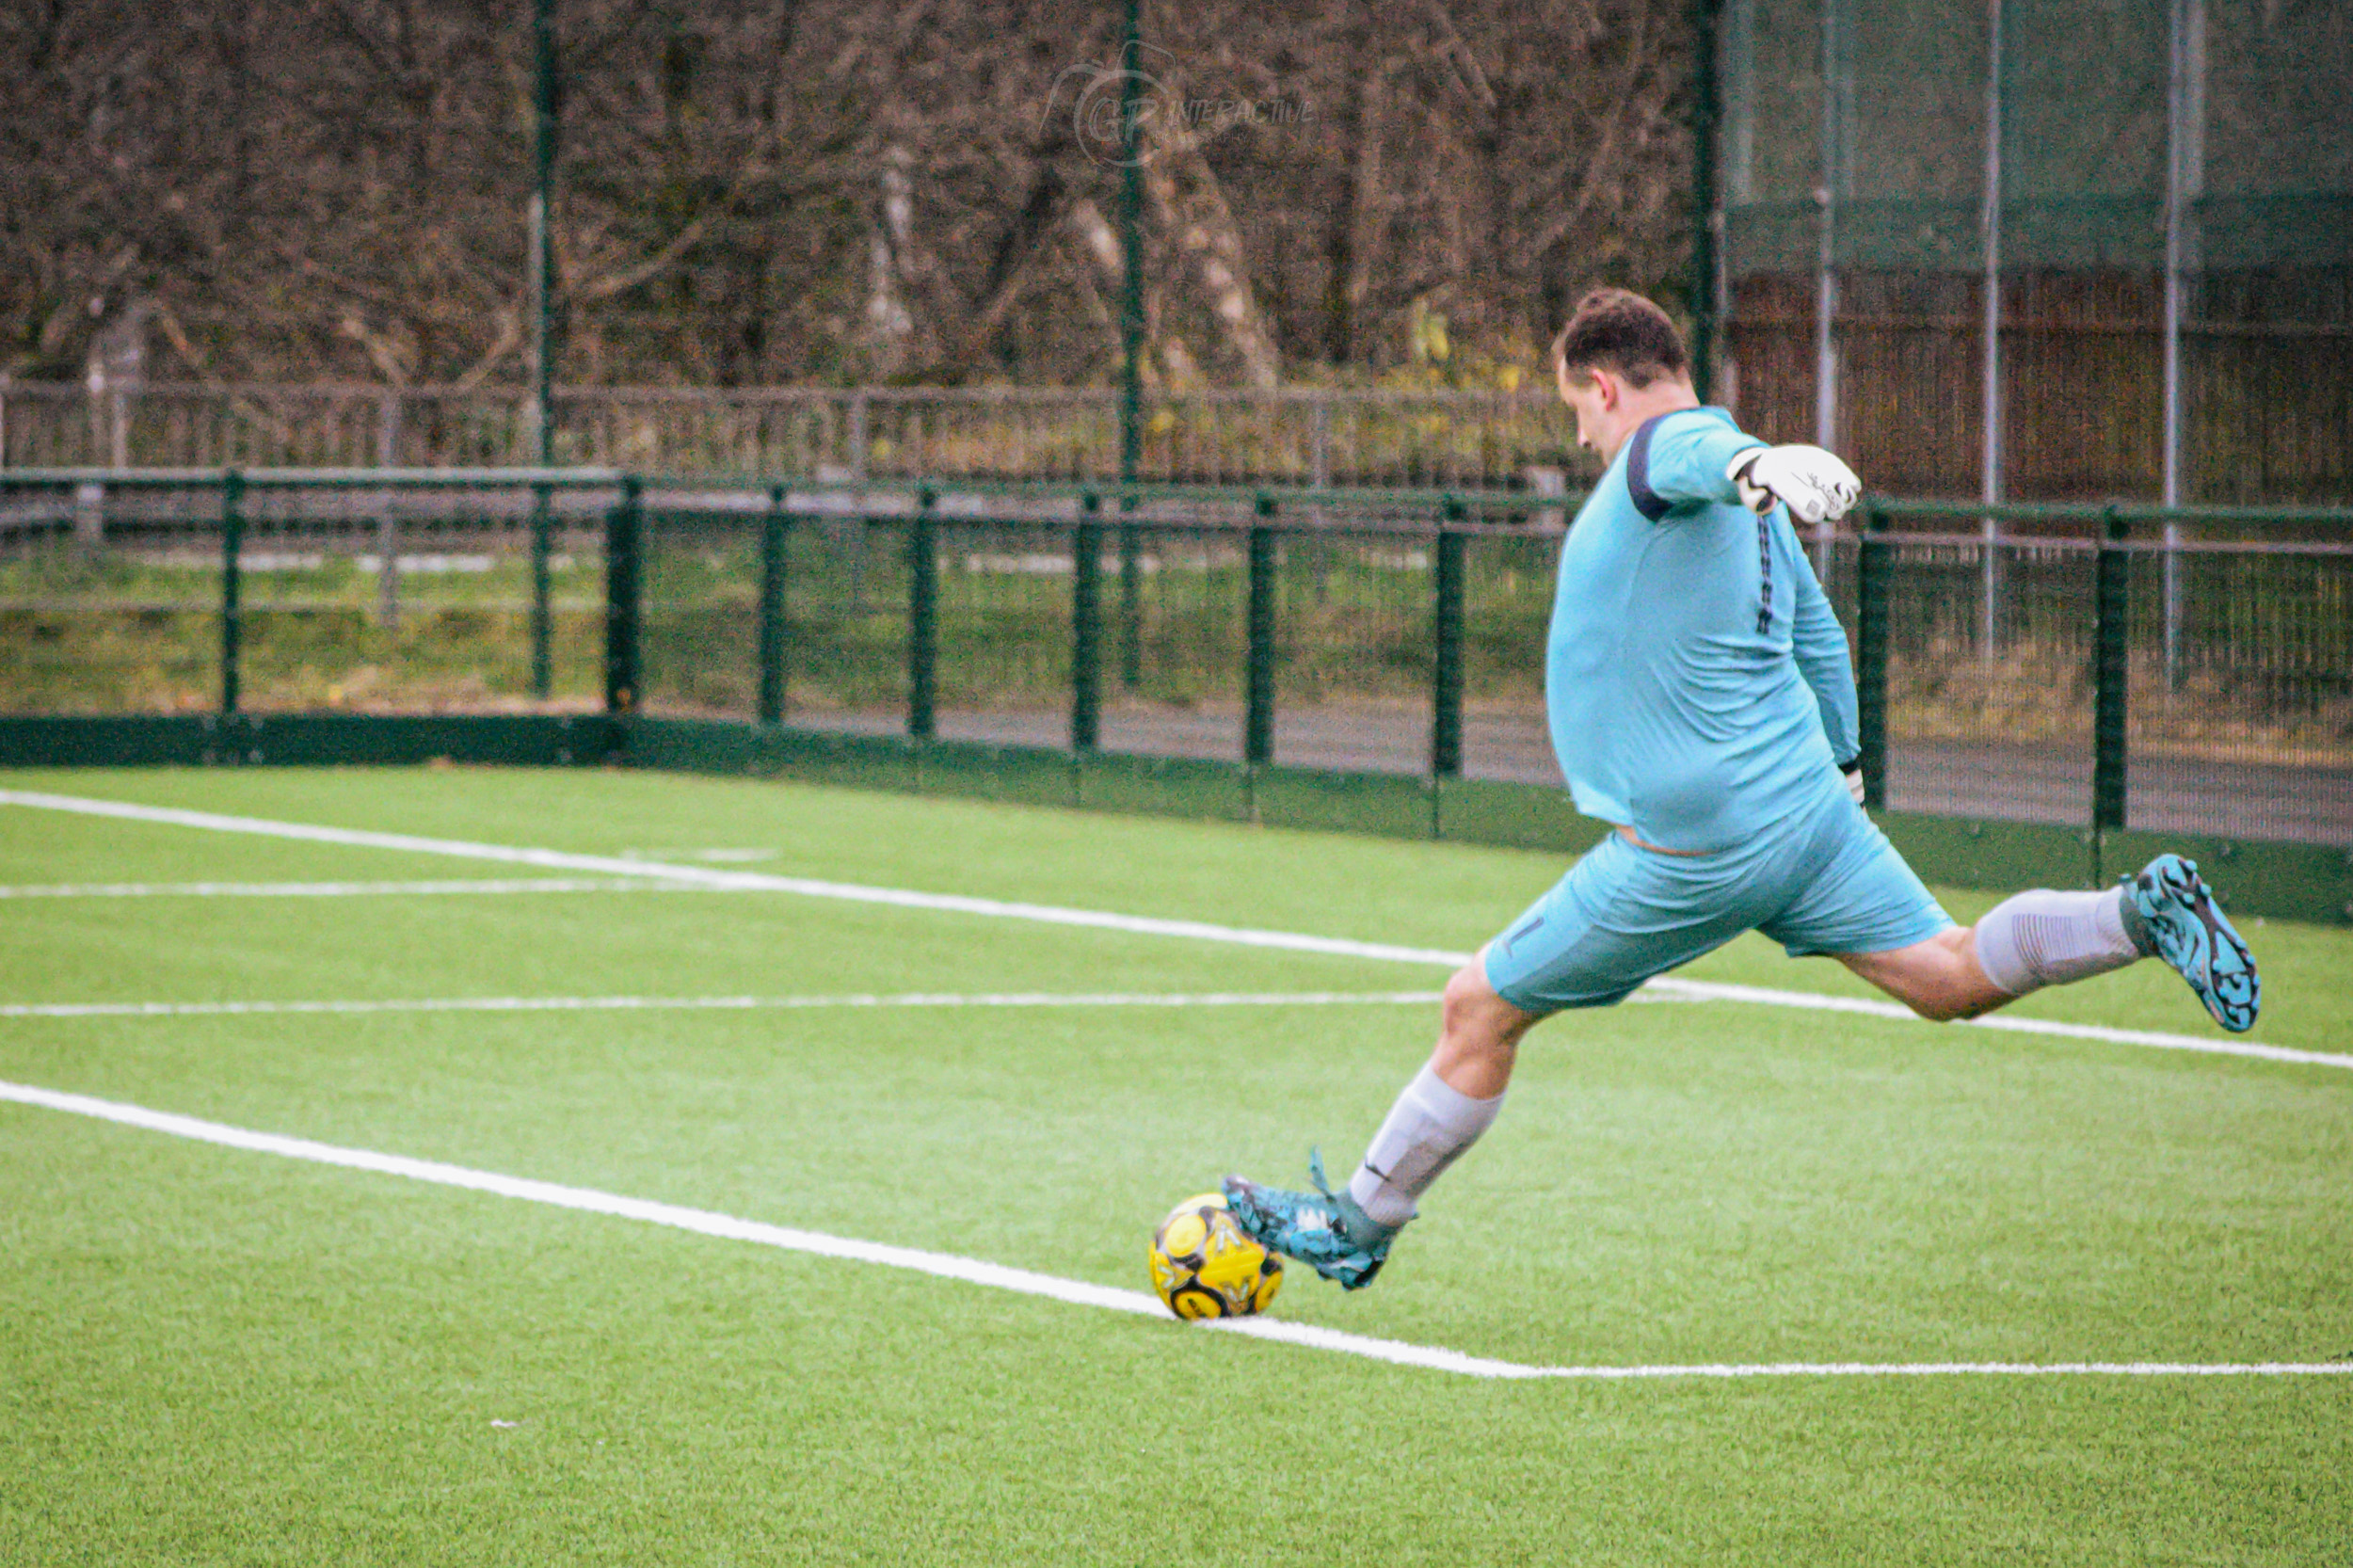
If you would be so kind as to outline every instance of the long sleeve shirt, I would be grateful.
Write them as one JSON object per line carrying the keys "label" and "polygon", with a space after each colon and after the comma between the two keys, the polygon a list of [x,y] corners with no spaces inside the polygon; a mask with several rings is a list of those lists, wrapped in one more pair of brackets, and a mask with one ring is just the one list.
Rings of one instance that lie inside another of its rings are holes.
{"label": "long sleeve shirt", "polygon": [[1724,848],[1819,805],[1843,787],[1836,767],[1858,751],[1855,689],[1846,638],[1781,505],[1761,516],[1742,504],[1725,471],[1735,454],[1763,445],[1718,408],[1677,410],[1649,420],[1625,442],[1582,508],[1563,545],[1546,660],[1547,708],[1554,748],[1579,811],[1630,828],[1647,843],[1690,853]]}

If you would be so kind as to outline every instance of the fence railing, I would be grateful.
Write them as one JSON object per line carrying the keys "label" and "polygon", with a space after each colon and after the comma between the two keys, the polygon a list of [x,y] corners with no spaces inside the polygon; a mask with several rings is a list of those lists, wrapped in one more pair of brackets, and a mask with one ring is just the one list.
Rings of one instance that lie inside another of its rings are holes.
{"label": "fence railing", "polygon": [[[1545,717],[1544,650],[1568,497],[1419,489],[1301,490],[931,480],[862,486],[728,484],[600,470],[453,472],[15,472],[0,477],[0,708],[11,712],[597,710],[1349,771],[1558,783]],[[1813,536],[1815,561],[1853,637],[1872,803],[1945,816],[2353,845],[2353,513],[2007,505],[1872,499],[1855,529]]]}
{"label": "fence railing", "polygon": [[[552,449],[560,462],[672,473],[792,473],[839,482],[939,477],[1114,479],[1120,475],[1120,395],[1114,389],[798,388],[729,389],[558,388],[552,401]],[[525,465],[538,451],[531,399],[522,390],[488,388],[152,384],[113,387],[0,382],[0,467],[399,467]],[[1586,471],[1556,397],[1533,386],[1513,392],[1225,391],[1147,396],[1140,411],[1140,477],[1149,480],[1321,488],[1383,485],[1561,489],[1568,472]]]}
{"label": "fence railing", "polygon": [[[801,475],[830,482],[1049,477],[1107,483],[1122,474],[1121,395],[1111,388],[649,388],[558,386],[549,408],[554,461],[646,472]],[[540,460],[535,408],[520,387],[11,382],[0,377],[0,467],[509,467]],[[1562,490],[1594,472],[1554,393],[1540,377],[1506,391],[1292,388],[1147,392],[1139,410],[1139,478],[1165,482],[1302,488],[1372,486]],[[1971,427],[1976,350],[1943,319],[1848,323],[1840,327],[1840,444],[1869,480],[1894,492],[1981,494],[1980,434]],[[2323,336],[2292,341],[2294,355],[2233,392],[2198,398],[2184,498],[2341,505],[2353,501],[2345,442],[2345,382]],[[2087,395],[2079,356],[2109,343],[2096,331],[2049,376],[2027,376],[2006,400],[2002,493],[2026,498],[2159,497],[2164,481],[2150,438],[2148,386],[2121,371]],[[1737,363],[1721,383],[1747,427],[1770,440],[1816,440],[1817,348],[1810,327],[1766,312],[1733,324]]]}

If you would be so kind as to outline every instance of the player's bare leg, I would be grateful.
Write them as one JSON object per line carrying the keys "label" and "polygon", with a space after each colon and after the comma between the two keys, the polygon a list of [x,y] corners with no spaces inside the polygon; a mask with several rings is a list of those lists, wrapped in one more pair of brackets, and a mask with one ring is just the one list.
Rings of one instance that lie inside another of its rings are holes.
{"label": "player's bare leg", "polygon": [[1495,1121],[1514,1065],[1518,1042],[1539,1019],[1497,996],[1484,977],[1483,955],[1453,975],[1444,992],[1438,1041],[1428,1063],[1400,1095],[1349,1184],[1336,1192],[1326,1182],[1319,1151],[1310,1155],[1311,1193],[1267,1188],[1236,1176],[1223,1184],[1230,1210],[1245,1231],[1265,1246],[1303,1261],[1352,1290],[1370,1282],[1384,1262],[1395,1235],[1416,1213],[1418,1196]]}
{"label": "player's bare leg", "polygon": [[2016,999],[1993,983],[1977,957],[1975,927],[1957,927],[1921,943],[1887,952],[1838,955],[1841,962],[1862,978],[1911,1008],[1921,1016],[1939,1022],[1974,1017]]}
{"label": "player's bare leg", "polygon": [[2113,889],[2083,893],[2036,890],[2006,900],[1975,927],[1954,929],[1906,949],[1839,955],[1852,971],[1929,1019],[1947,1020],[1977,1016],[2044,985],[2069,984],[2156,955],[2178,971],[2221,1027],[2238,1032],[2252,1028],[2260,1006],[2260,982],[2253,957],[2191,862],[2168,853]]}
{"label": "player's bare leg", "polygon": [[1541,1019],[1500,998],[1486,981],[1482,955],[1452,975],[1444,992],[1440,1036],[1429,1063],[1429,1070],[1452,1090],[1475,1099],[1490,1099],[1503,1095],[1514,1067],[1518,1042]]}

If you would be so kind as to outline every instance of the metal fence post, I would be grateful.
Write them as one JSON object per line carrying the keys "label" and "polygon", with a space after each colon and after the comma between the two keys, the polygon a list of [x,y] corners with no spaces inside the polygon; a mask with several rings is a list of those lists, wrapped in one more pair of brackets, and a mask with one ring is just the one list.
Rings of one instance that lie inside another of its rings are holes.
{"label": "metal fence post", "polygon": [[1090,490],[1081,499],[1081,518],[1073,532],[1072,640],[1070,744],[1074,751],[1093,751],[1099,744],[1100,668],[1100,558],[1102,547],[1101,496]]}
{"label": "metal fence post", "polygon": [[531,520],[532,603],[531,607],[532,690],[534,697],[545,702],[552,695],[552,638],[551,583],[552,487],[543,484],[534,486],[534,505]]}
{"label": "metal fence post", "polygon": [[928,740],[936,734],[936,686],[937,646],[936,606],[938,564],[936,538],[936,492],[928,486],[919,491],[918,509],[910,524],[907,544],[910,577],[908,613],[908,705],[906,731],[913,738]]}
{"label": "metal fence post", "polygon": [[1978,638],[1981,663],[1990,667],[1998,662],[2003,618],[2002,605],[2006,594],[2001,552],[2003,536],[1999,519],[1987,515],[1980,521],[1980,591]]}
{"label": "metal fence post", "polygon": [[[1122,685],[1130,692],[1140,688],[1142,676],[1141,600],[1141,530],[1131,519],[1123,521],[1119,531],[1119,562],[1121,593],[1120,656]],[[1124,513],[1132,513],[1137,504],[1134,495],[1125,495],[1120,505]]]}
{"label": "metal fence post", "polygon": [[1889,666],[1889,604],[1894,566],[1893,546],[1884,536],[1889,519],[1876,504],[1867,509],[1859,548],[1857,648],[1858,740],[1867,808],[1886,808],[1886,718]]}
{"label": "metal fence post", "polygon": [[759,632],[759,722],[768,726],[781,723],[785,708],[787,686],[786,655],[786,544],[789,520],[785,511],[785,487],[772,487],[762,524]]}
{"label": "metal fence post", "polygon": [[617,717],[634,712],[640,701],[640,635],[642,602],[642,480],[633,475],[623,478],[621,499],[608,515],[606,545],[607,591],[605,664],[607,712]]}
{"label": "metal fence post", "polygon": [[2093,829],[2122,829],[2126,824],[2127,717],[2130,555],[2124,548],[2126,522],[2113,506],[2104,514],[2095,584],[2095,624],[2093,803]]}
{"label": "metal fence post", "polygon": [[1466,536],[1450,525],[1462,523],[1466,510],[1459,498],[1449,497],[1444,503],[1441,526],[1436,540],[1433,622],[1434,649],[1431,771],[1437,778],[1458,777],[1462,771],[1463,638]]}
{"label": "metal fence post", "polygon": [[102,484],[87,483],[74,486],[73,536],[78,547],[93,554],[103,548],[105,531],[105,508],[106,488]]}
{"label": "metal fence post", "polygon": [[2169,518],[2164,525],[2164,542],[2162,592],[2163,605],[2163,675],[2168,693],[2179,692],[2182,682],[2182,639],[2185,599],[2180,545],[2183,537],[2182,524]]}
{"label": "metal fence post", "polygon": [[[399,613],[399,567],[400,531],[394,492],[388,490],[377,494],[376,503],[379,508],[377,536],[378,573],[376,620],[379,625],[388,629],[397,628]],[[383,469],[395,466],[398,434],[398,394],[387,393],[379,399],[377,411],[376,466]]]}
{"label": "metal fence post", "polygon": [[239,469],[225,470],[221,484],[222,556],[220,646],[220,714],[225,719],[237,714],[240,701],[242,503],[244,477]]}
{"label": "metal fence post", "polygon": [[1261,492],[1257,499],[1255,519],[1248,531],[1248,584],[1244,761],[1251,766],[1266,765],[1273,761],[1274,741],[1275,586],[1275,535],[1271,522],[1277,513],[1273,496]]}
{"label": "metal fence post", "polygon": [[401,534],[396,504],[389,492],[381,497],[376,534],[378,564],[376,618],[378,625],[387,629],[397,629],[399,618],[399,552],[401,548]]}

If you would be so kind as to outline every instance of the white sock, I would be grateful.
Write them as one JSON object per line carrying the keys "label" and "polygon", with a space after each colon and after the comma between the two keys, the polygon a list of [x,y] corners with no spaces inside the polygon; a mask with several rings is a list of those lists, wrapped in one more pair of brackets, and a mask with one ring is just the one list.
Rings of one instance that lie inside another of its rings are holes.
{"label": "white sock", "polygon": [[1427,1064],[1401,1095],[1367,1151],[1362,1164],[1350,1182],[1349,1192],[1369,1217],[1385,1226],[1401,1226],[1417,1213],[1417,1199],[1450,1163],[1493,1124],[1504,1096],[1478,1100],[1445,1084]]}
{"label": "white sock", "polygon": [[1997,905],[1974,928],[1977,959],[1993,984],[2015,998],[2047,985],[2068,984],[2129,965],[2145,955],[2127,930],[2122,887],[2096,892],[2068,892],[2038,889],[2015,895]]}

